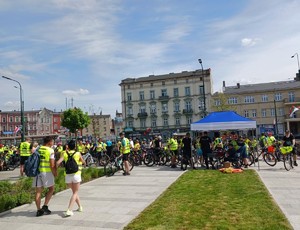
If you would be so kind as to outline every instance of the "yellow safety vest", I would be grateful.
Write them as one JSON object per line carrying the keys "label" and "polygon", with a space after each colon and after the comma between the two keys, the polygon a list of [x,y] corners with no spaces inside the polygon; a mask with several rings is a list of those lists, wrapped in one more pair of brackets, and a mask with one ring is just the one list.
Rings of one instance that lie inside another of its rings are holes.
{"label": "yellow safety vest", "polygon": [[30,156],[31,154],[30,145],[32,145],[28,142],[22,142],[20,145],[20,156]]}
{"label": "yellow safety vest", "polygon": [[39,151],[40,155],[40,162],[39,171],[42,172],[51,172],[50,163],[51,148],[46,146],[41,146],[38,151]]}
{"label": "yellow safety vest", "polygon": [[[76,152],[73,156],[73,157],[75,160],[78,166],[78,171],[74,174],[77,175],[81,175],[82,169],[82,162],[80,160],[80,152]],[[65,151],[64,152],[64,159],[65,163],[67,161],[69,156],[67,156],[69,155],[67,154],[71,155],[76,151],[74,150],[70,150],[72,151],[68,151],[68,153]],[[65,174],[66,176],[66,173]]]}
{"label": "yellow safety vest", "polygon": [[172,137],[169,141],[168,145],[169,145],[170,150],[177,150],[178,149],[178,145],[177,140],[176,140],[173,138]]}
{"label": "yellow safety vest", "polygon": [[129,139],[125,138],[121,141],[123,142],[124,141],[125,141],[125,146],[123,146],[123,143],[121,145],[121,153],[125,154],[129,154],[130,152],[130,144]]}

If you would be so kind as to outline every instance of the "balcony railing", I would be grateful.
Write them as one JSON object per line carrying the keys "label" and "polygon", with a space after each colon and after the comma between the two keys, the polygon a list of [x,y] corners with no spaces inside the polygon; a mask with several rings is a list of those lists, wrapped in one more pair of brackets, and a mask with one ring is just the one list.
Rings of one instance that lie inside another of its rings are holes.
{"label": "balcony railing", "polygon": [[138,117],[141,118],[147,117],[148,115],[148,113],[146,112],[141,112],[143,113],[138,113]]}
{"label": "balcony railing", "polygon": [[193,110],[191,109],[183,109],[183,114],[193,114]]}
{"label": "balcony railing", "polygon": [[169,96],[165,95],[166,96],[159,96],[159,100],[169,100]]}
{"label": "balcony railing", "polygon": [[300,98],[298,97],[293,98],[292,100],[288,98],[286,98],[282,101],[285,103],[300,104]]}

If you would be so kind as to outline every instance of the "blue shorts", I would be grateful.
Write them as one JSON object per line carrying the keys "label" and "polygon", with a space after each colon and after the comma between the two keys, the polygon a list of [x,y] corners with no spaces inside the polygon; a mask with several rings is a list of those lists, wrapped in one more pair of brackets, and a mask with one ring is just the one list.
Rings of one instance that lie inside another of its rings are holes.
{"label": "blue shorts", "polygon": [[198,156],[202,156],[203,154],[202,149],[197,149],[197,154]]}

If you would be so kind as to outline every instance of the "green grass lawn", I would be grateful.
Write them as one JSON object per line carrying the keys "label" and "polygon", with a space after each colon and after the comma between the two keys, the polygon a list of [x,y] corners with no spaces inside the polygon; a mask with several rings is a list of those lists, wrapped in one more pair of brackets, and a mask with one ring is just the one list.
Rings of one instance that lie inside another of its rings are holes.
{"label": "green grass lawn", "polygon": [[208,170],[195,170],[187,172],[183,175],[172,185],[153,203],[124,229],[151,229],[155,230],[172,229],[247,229],[268,229],[272,230],[277,229],[292,229],[286,218],[272,198],[254,170],[247,170],[242,173],[232,174],[223,174],[218,171]]}

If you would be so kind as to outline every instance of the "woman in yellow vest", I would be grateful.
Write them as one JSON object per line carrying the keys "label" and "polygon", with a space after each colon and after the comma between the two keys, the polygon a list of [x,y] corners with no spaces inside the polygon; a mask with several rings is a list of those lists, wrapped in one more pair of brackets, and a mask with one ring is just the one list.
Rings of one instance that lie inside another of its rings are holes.
{"label": "woman in yellow vest", "polygon": [[77,211],[82,212],[83,210],[82,206],[81,206],[79,197],[78,193],[80,185],[81,179],[82,164],[86,164],[82,157],[81,153],[77,151],[77,153],[75,150],[76,146],[75,141],[71,140],[67,145],[67,149],[62,155],[60,159],[56,162],[56,166],[58,167],[61,163],[63,161],[67,162],[67,161],[69,157],[73,157],[75,160],[78,166],[78,170],[76,173],[70,174],[66,174],[65,172],[65,181],[68,186],[68,187],[72,189],[72,195],[70,199],[67,211],[63,213],[66,216],[72,216],[73,214],[72,208],[75,202],[77,203],[78,207]]}

